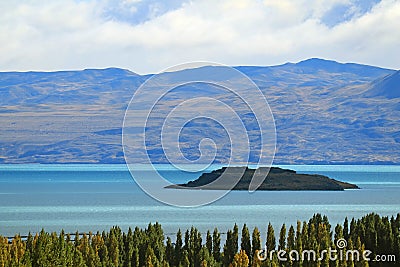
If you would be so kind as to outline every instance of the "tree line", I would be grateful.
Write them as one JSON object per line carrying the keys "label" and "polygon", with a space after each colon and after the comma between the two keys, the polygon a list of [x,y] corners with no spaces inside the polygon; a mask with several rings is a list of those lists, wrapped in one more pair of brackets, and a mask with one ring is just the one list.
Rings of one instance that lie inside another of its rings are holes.
{"label": "tree line", "polygon": [[[221,234],[217,228],[202,235],[197,228],[192,227],[183,233],[179,229],[173,241],[168,235],[166,238],[160,223],[150,224],[144,229],[137,227],[124,232],[117,226],[113,227],[108,231],[83,234],[50,233],[43,230],[35,235],[29,234],[25,239],[16,234],[11,240],[0,235],[0,267],[25,266],[114,266],[129,267],[144,266],[165,267],[180,266],[184,267],[223,266],[241,267],[282,266],[304,267],[323,266],[343,266],[348,267],[371,266],[400,266],[400,213],[395,217],[382,217],[373,213],[356,220],[354,218],[349,222],[347,217],[343,223],[332,227],[327,217],[317,213],[307,222],[298,221],[296,225],[287,227],[284,223],[277,233],[270,223],[266,230],[266,240],[261,240],[260,231],[256,226],[251,232],[245,223],[239,232],[238,224],[226,232],[225,243],[221,243]],[[363,258],[356,260],[354,254],[348,252],[358,250],[361,254],[367,250],[371,251],[370,261]],[[338,251],[336,259],[330,259],[326,253],[329,249]],[[375,261],[377,256],[385,255],[385,260]],[[310,250],[316,251],[315,258],[310,257]],[[348,258],[338,256],[339,253],[352,256]],[[300,257],[306,253],[308,257]]]}

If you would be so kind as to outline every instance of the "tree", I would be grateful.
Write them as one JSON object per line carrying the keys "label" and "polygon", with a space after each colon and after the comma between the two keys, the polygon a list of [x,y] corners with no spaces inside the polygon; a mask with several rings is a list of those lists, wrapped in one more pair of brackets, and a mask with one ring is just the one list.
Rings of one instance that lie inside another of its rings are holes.
{"label": "tree", "polygon": [[345,217],[343,228],[343,236],[345,240],[348,240],[349,236],[349,224],[348,219],[349,218]]}
{"label": "tree", "polygon": [[[326,224],[324,223],[320,223],[318,227],[318,231],[317,236],[318,237],[317,242],[319,250],[328,250],[331,246],[331,241],[330,232],[327,228]],[[323,261],[321,262],[322,266],[329,266],[329,257],[325,255],[326,256],[323,256]],[[317,255],[320,257],[323,255],[321,255]]]}
{"label": "tree", "polygon": [[235,253],[235,255],[238,251],[238,227],[236,223],[235,224],[233,230],[233,249]]}
{"label": "tree", "polygon": [[[356,244],[356,248],[360,253],[362,255],[363,254],[365,250],[365,246],[361,243],[360,237],[358,237],[357,240]],[[360,257],[360,262],[359,260],[356,264],[357,267],[368,267],[368,261],[367,261],[361,256]]]}
{"label": "tree", "polygon": [[233,235],[232,230],[228,230],[227,233],[227,237],[223,250],[223,260],[224,266],[228,266],[232,261],[234,256],[236,253],[234,250],[233,239]]}
{"label": "tree", "polygon": [[199,258],[200,265],[197,266],[206,266],[204,267],[211,266],[215,266],[216,264],[215,260],[212,255],[209,251],[207,247],[203,246],[200,251],[199,253],[200,259]]}
{"label": "tree", "polygon": [[21,236],[19,235],[15,235],[12,241],[10,248],[10,255],[12,260],[12,264],[19,265],[22,261],[25,252],[26,246],[26,244],[21,240]]}
{"label": "tree", "polygon": [[210,255],[212,255],[213,243],[212,237],[209,230],[207,230],[206,239],[206,248],[207,248]]}
{"label": "tree", "polygon": [[227,239],[223,249],[224,253],[224,265],[228,266],[232,262],[234,257],[238,250],[238,228],[237,224],[235,224],[233,230],[228,230],[227,235]]}
{"label": "tree", "polygon": [[146,252],[146,262],[145,266],[147,267],[151,267],[158,266],[160,265],[158,260],[151,246],[148,246]]}
{"label": "tree", "polygon": [[135,246],[133,238],[133,233],[131,227],[129,227],[127,235],[123,234],[124,246],[124,259],[123,257],[124,266],[132,266],[132,264],[133,250]]}
{"label": "tree", "polygon": [[[110,261],[109,256],[108,249],[104,241],[101,246],[99,250],[99,254],[100,260],[101,262],[105,262],[109,263]],[[103,237],[101,238],[104,240]]]}
{"label": "tree", "polygon": [[141,266],[139,264],[139,250],[135,245],[132,250],[131,263],[131,267],[137,267]]}
{"label": "tree", "polygon": [[166,260],[170,266],[174,266],[174,248],[171,241],[170,237],[167,237],[165,252]]}
{"label": "tree", "polygon": [[283,224],[280,231],[279,240],[278,250],[285,250],[286,248],[286,226],[287,225]]}
{"label": "tree", "polygon": [[261,249],[261,242],[260,233],[257,227],[256,226],[253,230],[252,235],[252,250],[251,252],[252,260],[255,256],[256,258],[255,253]]}
{"label": "tree", "polygon": [[270,222],[268,225],[267,232],[267,237],[266,246],[268,251],[275,250],[276,244],[275,234],[274,231],[273,227]]}
{"label": "tree", "polygon": [[4,237],[0,236],[0,266],[8,266],[9,261],[10,263],[10,258],[11,256],[9,252],[8,245],[8,239]]}
{"label": "tree", "polygon": [[[129,230],[127,234],[123,233],[119,227],[112,227],[109,232],[82,234],[76,233],[75,240],[62,231],[59,235],[42,231],[33,237],[30,233],[25,241],[17,234],[10,240],[0,236],[0,266],[10,267],[23,266],[27,267],[46,266],[90,266],[131,267],[154,266],[161,267],[239,266],[250,266],[254,267],[271,266],[312,267],[316,266],[349,267],[384,266],[397,266],[395,262],[368,262],[360,257],[367,248],[379,254],[395,255],[397,260],[400,253],[400,213],[396,218],[382,217],[376,214],[368,214],[360,219],[352,220],[348,234],[347,246],[336,248],[345,256],[335,261],[329,261],[325,253],[323,261],[319,260],[315,261],[312,256],[304,261],[294,261],[280,262],[275,252],[271,260],[263,261],[254,256],[256,251],[261,249],[260,233],[257,228],[253,229],[251,246],[248,228],[244,225],[241,234],[241,249],[238,253],[237,225],[232,229],[228,230],[222,256],[220,250],[220,235],[216,227],[212,235],[208,232],[205,244],[203,246],[200,232],[193,227],[185,233],[185,243],[183,247],[181,230],[178,231],[175,246],[168,236],[165,243],[162,229],[159,224],[149,224],[148,228],[143,230],[136,227],[134,231]],[[310,250],[321,251],[328,248],[335,248],[334,242],[344,237],[344,225],[336,224],[333,238],[328,219],[316,213],[307,223],[297,222],[296,235],[294,227],[290,226],[286,238],[286,227],[284,223],[280,229],[278,248],[288,250],[296,249],[301,256],[303,240],[307,240],[306,248]],[[266,243],[269,251],[275,249],[276,243],[273,226],[268,224]],[[357,250],[361,254],[346,254],[351,250]],[[246,249],[251,252],[251,256],[247,255]],[[369,258],[374,259],[375,254],[371,254]],[[323,255],[317,253],[316,259]],[[350,258],[355,255],[359,260]]]}
{"label": "tree", "polygon": [[51,260],[51,243],[49,234],[44,231],[44,229],[42,229],[40,233],[35,235],[33,242],[35,245],[33,251],[34,252],[32,256],[32,264],[38,266],[45,266],[50,264]]}
{"label": "tree", "polygon": [[[85,266],[84,260],[82,254],[79,250],[76,249],[74,253],[73,264],[73,266]],[[45,264],[44,266],[46,266]]]}
{"label": "tree", "polygon": [[110,231],[110,233],[109,242],[107,246],[110,260],[114,267],[119,265],[119,247],[117,238],[113,232],[114,231]]}
{"label": "tree", "polygon": [[245,252],[249,259],[249,262],[251,262],[251,260],[252,256],[250,235],[248,227],[244,224],[242,229],[241,244],[241,250]]}
{"label": "tree", "polygon": [[[292,250],[296,249],[295,240],[295,234],[294,227],[291,225],[288,232],[287,243],[287,248],[289,251]],[[281,231],[282,233],[282,228]],[[281,236],[280,237],[281,239]]]}
{"label": "tree", "polygon": [[[356,222],[354,218],[353,217],[350,223],[349,238],[349,239],[351,238],[354,244],[357,240],[356,240],[357,238],[357,234],[359,233],[356,233]],[[347,241],[349,241],[348,239]]]}
{"label": "tree", "polygon": [[303,220],[302,230],[301,234],[302,244],[308,244],[308,226],[306,222],[304,221]]}
{"label": "tree", "polygon": [[164,261],[165,246],[164,245],[164,236],[163,231],[161,225],[157,222],[154,224],[149,224],[147,230],[146,228],[145,233],[147,237],[147,245],[148,245],[152,248],[154,253],[157,260],[161,263]]}
{"label": "tree", "polygon": [[342,238],[344,238],[344,235],[342,226],[339,224],[337,224],[335,228],[334,240],[336,241]]}
{"label": "tree", "polygon": [[328,249],[331,245],[331,241],[330,232],[325,223],[320,223],[318,227],[317,239],[321,249]]}
{"label": "tree", "polygon": [[200,232],[195,227],[191,227],[190,234],[188,254],[191,266],[199,266],[200,264],[200,259],[199,254],[202,247],[202,240]]}
{"label": "tree", "polygon": [[175,245],[175,251],[174,255],[173,262],[172,266],[179,266],[180,262],[182,261],[183,255],[183,247],[181,230],[179,229],[177,233]]}
{"label": "tree", "polygon": [[[302,230],[302,226],[301,221],[297,221],[296,232],[295,241],[295,245],[294,249],[301,255],[303,251],[303,243]],[[293,266],[297,267],[298,266],[302,266],[303,264],[301,257],[299,256],[297,260],[293,263]]]}
{"label": "tree", "polygon": [[188,229],[185,232],[184,238],[184,242],[183,249],[187,252],[189,252],[190,248],[189,249],[190,241],[190,233]]}
{"label": "tree", "polygon": [[220,247],[221,240],[220,233],[219,233],[217,228],[214,228],[212,240],[213,242],[213,247],[212,251],[214,259],[218,262],[221,260],[221,245]]}
{"label": "tree", "polygon": [[249,259],[245,251],[243,250],[242,249],[239,253],[235,254],[232,264],[233,267],[248,267],[249,265]]}
{"label": "tree", "polygon": [[179,266],[186,267],[190,266],[190,262],[188,256],[188,254],[186,250],[185,249],[182,256],[182,260],[179,265]]}
{"label": "tree", "polygon": [[[335,228],[334,240],[335,245],[337,245],[338,240],[344,238],[343,227],[339,224],[337,224]],[[347,266],[347,261],[346,263],[345,259],[339,257],[338,262],[338,266],[343,266],[343,267]],[[343,252],[345,248],[342,248],[342,254]],[[340,250],[341,249],[337,250],[340,251]]]}

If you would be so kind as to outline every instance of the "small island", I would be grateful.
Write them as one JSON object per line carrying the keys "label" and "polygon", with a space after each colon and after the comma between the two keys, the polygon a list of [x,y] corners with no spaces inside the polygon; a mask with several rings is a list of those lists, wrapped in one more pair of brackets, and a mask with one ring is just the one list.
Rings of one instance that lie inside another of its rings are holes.
{"label": "small island", "polygon": [[[293,170],[278,168],[280,167],[273,167],[269,168],[265,167],[261,167],[257,169],[253,169],[246,167],[225,167],[208,173],[204,173],[197,179],[184,184],[179,184],[166,186],[166,188],[179,189],[191,189],[214,190],[225,190],[231,188],[231,184],[230,181],[236,181],[241,174],[243,174],[238,182],[232,190],[248,190],[251,180],[254,175],[263,175],[263,178],[268,173],[267,177],[262,183],[257,190],[285,190],[289,191],[308,190],[335,191],[342,191],[346,189],[360,189],[357,185],[336,180],[323,175],[313,174],[300,174]],[[215,181],[223,174],[233,178],[231,179],[223,179],[223,181]]]}

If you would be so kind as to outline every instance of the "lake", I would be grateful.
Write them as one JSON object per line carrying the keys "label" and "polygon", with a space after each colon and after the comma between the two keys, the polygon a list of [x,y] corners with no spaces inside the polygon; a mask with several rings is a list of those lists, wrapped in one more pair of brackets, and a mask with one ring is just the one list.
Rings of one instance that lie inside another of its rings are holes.
{"label": "lake", "polygon": [[[237,223],[240,228],[244,222],[251,228],[257,225],[263,233],[270,221],[278,232],[282,223],[295,225],[297,220],[307,220],[315,213],[321,213],[328,216],[331,224],[342,223],[346,216],[359,218],[368,213],[373,212],[386,216],[394,215],[400,212],[400,166],[368,166],[302,165],[278,166],[295,170],[302,173],[318,173],[340,180],[357,184],[361,190],[329,191],[259,191],[252,193],[245,191],[233,191],[214,203],[196,208],[180,208],[166,205],[153,199],[142,191],[131,177],[125,165],[56,165],[23,164],[19,165],[0,165],[0,235],[12,236],[16,233],[23,235],[40,231],[43,227],[47,231],[59,231],[63,228],[66,232],[107,230],[114,225],[118,225],[124,230],[134,226],[144,227],[150,222],[160,222],[167,235],[175,234],[178,228],[185,230],[193,225],[203,233],[216,227],[223,233]],[[157,170],[174,183],[183,183],[197,178],[199,174],[195,173],[175,171],[170,165],[158,165]],[[208,169],[214,169],[221,166],[213,166]]]}

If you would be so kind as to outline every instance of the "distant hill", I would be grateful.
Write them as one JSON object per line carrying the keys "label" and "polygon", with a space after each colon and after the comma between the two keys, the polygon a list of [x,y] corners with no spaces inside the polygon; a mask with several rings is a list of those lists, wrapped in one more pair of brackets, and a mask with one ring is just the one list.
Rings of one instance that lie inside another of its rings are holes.
{"label": "distant hill", "polygon": [[370,77],[379,76],[383,74],[387,73],[387,69],[379,68],[372,66],[358,64],[352,63],[339,63],[335,61],[330,60],[326,60],[315,58],[305,60],[293,65],[299,69],[308,70],[312,73],[315,73],[315,71],[322,71],[334,73],[351,73],[358,76]]}
{"label": "distant hill", "polygon": [[[342,63],[320,59],[309,59],[298,63],[288,63],[276,66],[242,66],[234,67],[250,77],[260,88],[266,97],[273,112],[277,129],[277,149],[274,164],[400,164],[400,103],[396,99],[399,95],[399,71],[351,63]],[[124,163],[121,142],[121,128],[126,107],[136,89],[152,75],[139,75],[130,71],[116,68],[75,71],[43,72],[0,72],[0,163]],[[198,144],[203,136],[214,139],[221,147],[215,163],[223,163],[230,150],[227,137],[222,128],[214,122],[197,120],[190,123],[181,132],[182,152],[189,158],[194,159],[199,156]],[[163,105],[157,106],[162,112],[166,112],[182,100],[197,96],[211,96],[228,104],[236,105],[232,97],[212,87],[196,84],[175,90],[163,100]],[[157,132],[161,125],[158,121],[148,129],[155,136],[147,146],[153,162],[163,163],[167,161],[157,140]],[[257,129],[252,116],[244,109],[238,108],[239,115],[251,130]],[[173,84],[176,73],[163,73],[164,84]],[[249,141],[255,147],[259,141],[256,137]],[[182,70],[180,74],[191,75],[191,70]],[[143,155],[137,155],[139,162]]]}
{"label": "distant hill", "polygon": [[117,94],[121,96],[127,95],[123,101],[119,100],[119,105],[131,97],[132,90],[141,84],[146,78],[129,71],[116,68],[109,68],[107,69],[87,69],[80,71],[35,72],[0,72],[0,83],[1,93],[0,106],[21,105],[44,105],[57,104],[66,105],[71,104],[75,105],[86,104],[106,104],[110,101],[115,101],[115,99],[110,99],[109,94]]}
{"label": "distant hill", "polygon": [[400,71],[398,71],[394,73],[378,79],[371,84],[371,88],[367,92],[367,96],[377,97],[382,96],[386,97],[390,99],[396,98],[400,98]]}

